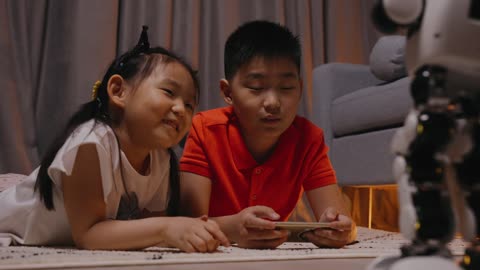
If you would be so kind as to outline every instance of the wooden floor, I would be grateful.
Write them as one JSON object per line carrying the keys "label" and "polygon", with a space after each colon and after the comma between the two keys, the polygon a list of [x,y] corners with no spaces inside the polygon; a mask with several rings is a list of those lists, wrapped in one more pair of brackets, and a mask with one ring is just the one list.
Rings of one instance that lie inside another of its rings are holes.
{"label": "wooden floor", "polygon": [[[377,186],[346,186],[341,188],[344,199],[348,207],[352,217],[358,226],[360,226],[389,231],[398,232],[398,212],[397,189],[396,185],[379,185]],[[304,195],[290,217],[289,221],[304,221],[311,222],[315,220],[307,199]]]}
{"label": "wooden floor", "polygon": [[351,214],[357,225],[372,228],[398,232],[398,208],[397,185],[380,185],[378,186],[348,186],[341,188],[345,199],[349,206]]}

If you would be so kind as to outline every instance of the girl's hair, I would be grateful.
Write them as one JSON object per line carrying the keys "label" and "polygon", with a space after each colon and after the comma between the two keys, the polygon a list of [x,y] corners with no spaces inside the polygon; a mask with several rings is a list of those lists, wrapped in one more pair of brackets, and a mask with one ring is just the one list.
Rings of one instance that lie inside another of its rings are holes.
{"label": "girl's hair", "polygon": [[[56,155],[59,150],[73,131],[80,125],[94,118],[96,124],[100,122],[110,126],[118,119],[113,119],[109,112],[109,98],[107,90],[107,84],[110,77],[116,74],[122,76],[125,80],[130,81],[137,85],[150,75],[159,63],[163,63],[167,64],[173,62],[179,63],[186,68],[192,78],[196,92],[197,102],[199,94],[199,82],[195,71],[182,58],[167,50],[161,47],[150,48],[148,40],[147,31],[148,27],[144,26],[139,42],[136,46],[119,57],[112,62],[94,94],[93,100],[82,105],[80,109],[71,117],[65,129],[51,144],[42,160],[34,189],[39,191],[40,197],[47,209],[54,210],[52,180],[48,174],[48,170]],[[167,210],[168,215],[176,215],[179,201],[179,171],[178,160],[173,150],[168,148],[170,155],[170,198]]]}

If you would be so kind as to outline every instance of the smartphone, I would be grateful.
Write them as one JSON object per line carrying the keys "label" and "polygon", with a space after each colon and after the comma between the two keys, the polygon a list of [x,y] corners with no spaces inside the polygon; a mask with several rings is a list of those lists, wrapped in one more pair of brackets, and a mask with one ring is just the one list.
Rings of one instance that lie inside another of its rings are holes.
{"label": "smartphone", "polygon": [[303,237],[303,233],[314,230],[319,228],[326,229],[332,229],[329,223],[325,222],[274,222],[276,226],[275,229],[282,230],[289,230],[290,234],[287,241],[294,242],[309,242],[305,237]]}
{"label": "smartphone", "polygon": [[324,222],[274,222],[276,226],[275,229],[296,230],[313,230],[319,228],[330,228],[330,223]]}

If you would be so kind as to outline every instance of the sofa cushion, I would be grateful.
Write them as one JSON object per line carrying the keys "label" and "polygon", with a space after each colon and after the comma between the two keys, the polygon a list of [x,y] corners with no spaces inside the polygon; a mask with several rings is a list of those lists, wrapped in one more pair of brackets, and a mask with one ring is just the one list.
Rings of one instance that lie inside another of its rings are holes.
{"label": "sofa cushion", "polygon": [[390,82],[406,76],[407,74],[405,63],[405,44],[406,40],[404,36],[394,35],[396,36],[385,36],[380,38],[376,43],[371,52],[369,62],[372,73],[378,78],[383,81]]}
{"label": "sofa cushion", "polygon": [[331,147],[331,159],[332,165],[335,169],[338,184],[342,186],[349,185],[393,184],[396,181],[393,179],[392,166],[395,155],[391,152],[391,141],[397,129],[386,129],[382,130],[355,135],[341,137],[333,140]]}
{"label": "sofa cushion", "polygon": [[406,116],[413,105],[409,92],[409,87],[410,79],[407,77],[391,83],[365,88],[358,90],[335,99],[332,104],[332,122],[333,136],[338,137],[356,133],[402,125]]}

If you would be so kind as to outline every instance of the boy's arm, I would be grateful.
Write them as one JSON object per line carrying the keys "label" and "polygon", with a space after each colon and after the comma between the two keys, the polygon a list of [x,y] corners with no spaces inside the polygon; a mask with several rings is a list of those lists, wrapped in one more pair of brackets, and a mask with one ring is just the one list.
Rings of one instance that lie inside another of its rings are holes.
{"label": "boy's arm", "polygon": [[211,180],[207,177],[192,173],[188,172],[181,172],[180,177],[180,214],[193,217],[198,217],[204,215],[208,215],[209,210],[209,206],[211,191]]}
{"label": "boy's arm", "polygon": [[[273,222],[264,219],[276,220],[280,217],[271,208],[263,206],[253,206],[245,209],[236,214],[210,218],[216,222],[229,240],[238,243],[239,247],[254,248],[274,248],[283,243],[286,239],[288,231],[274,230],[275,226]],[[206,177],[192,173],[186,172],[181,172],[180,183],[180,208],[181,214],[196,217],[203,215],[208,215],[211,190],[211,180]]]}
{"label": "boy's arm", "polygon": [[313,190],[306,191],[307,197],[317,220],[319,220],[322,215],[328,207],[335,208],[341,214],[348,216],[351,216],[347,211],[342,198],[339,188],[337,184],[333,184],[313,189]]}
{"label": "boy's arm", "polygon": [[325,144],[322,131],[318,129],[311,130],[312,140],[309,144],[308,153],[306,157],[307,162],[305,168],[307,175],[303,183],[304,188],[308,199],[316,218],[320,222],[329,222],[329,226],[335,230],[317,229],[313,232],[305,233],[304,236],[317,246],[342,247],[348,243],[353,242],[356,237],[356,226],[345,207],[343,199],[335,178],[335,173],[327,154],[328,148]]}
{"label": "boy's arm", "polygon": [[306,192],[308,199],[316,218],[319,222],[330,222],[330,226],[337,230],[331,230],[317,229],[312,233],[304,234],[310,241],[319,246],[341,247],[356,240],[356,224],[352,219],[345,206],[337,183],[314,189]]}

